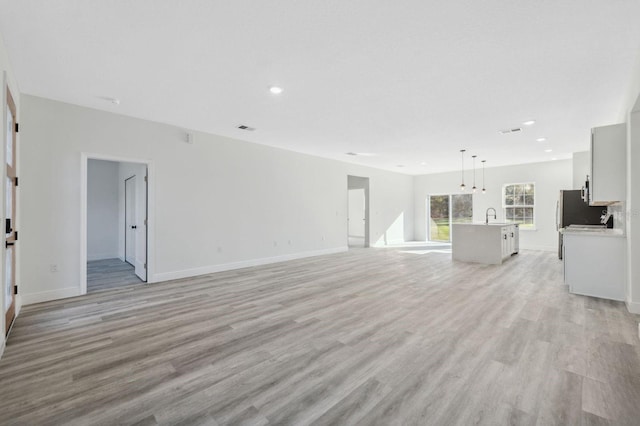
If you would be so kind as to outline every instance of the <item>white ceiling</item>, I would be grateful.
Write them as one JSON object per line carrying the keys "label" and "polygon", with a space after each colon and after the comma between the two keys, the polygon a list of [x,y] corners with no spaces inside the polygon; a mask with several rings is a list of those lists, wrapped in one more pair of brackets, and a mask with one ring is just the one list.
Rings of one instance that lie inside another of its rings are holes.
{"label": "white ceiling", "polygon": [[[487,167],[571,157],[572,152],[588,149],[590,127],[618,122],[640,58],[640,0],[484,1],[367,0],[267,1],[162,0],[112,1],[62,0],[58,1],[0,0],[0,26],[21,92],[306,153],[411,174],[419,174],[459,169],[461,147],[468,149],[467,166],[473,153],[487,160]],[[517,127],[530,118],[538,122],[517,135],[498,135],[498,129]],[[350,157],[345,152],[377,153],[373,157]],[[282,95],[272,95],[268,89],[273,84],[284,88]],[[253,133],[236,129],[241,123],[257,128]],[[534,142],[537,137],[548,137],[546,143]],[[119,106],[104,97],[121,99]]]}

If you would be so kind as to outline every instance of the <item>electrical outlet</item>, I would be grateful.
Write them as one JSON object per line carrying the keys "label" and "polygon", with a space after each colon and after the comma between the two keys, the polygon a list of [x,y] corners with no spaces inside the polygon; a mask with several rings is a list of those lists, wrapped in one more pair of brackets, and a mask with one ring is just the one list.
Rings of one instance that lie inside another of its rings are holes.
{"label": "electrical outlet", "polygon": [[50,272],[54,273],[57,272],[58,272],[58,265],[56,264],[51,264],[50,267]]}

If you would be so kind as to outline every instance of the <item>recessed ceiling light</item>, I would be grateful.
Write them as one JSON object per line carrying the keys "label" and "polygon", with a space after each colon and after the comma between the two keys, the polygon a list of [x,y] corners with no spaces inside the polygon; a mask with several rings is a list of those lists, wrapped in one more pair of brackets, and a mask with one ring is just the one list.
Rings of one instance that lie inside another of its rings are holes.
{"label": "recessed ceiling light", "polygon": [[548,153],[552,152],[552,149],[545,149],[545,152]]}
{"label": "recessed ceiling light", "polygon": [[542,137],[535,140],[538,142],[545,142],[546,140],[546,138],[544,137]]}
{"label": "recessed ceiling light", "polygon": [[556,157],[552,157],[552,158],[550,159],[554,161],[558,159]]}
{"label": "recessed ceiling light", "polygon": [[272,94],[280,94],[284,91],[283,90],[281,87],[275,86],[271,86],[269,89]]}
{"label": "recessed ceiling light", "polygon": [[421,162],[420,164],[423,166],[427,164],[426,162]]}
{"label": "recessed ceiling light", "polygon": [[522,123],[522,124],[527,126],[531,126],[531,125],[535,124],[536,121],[534,120],[529,120]]}

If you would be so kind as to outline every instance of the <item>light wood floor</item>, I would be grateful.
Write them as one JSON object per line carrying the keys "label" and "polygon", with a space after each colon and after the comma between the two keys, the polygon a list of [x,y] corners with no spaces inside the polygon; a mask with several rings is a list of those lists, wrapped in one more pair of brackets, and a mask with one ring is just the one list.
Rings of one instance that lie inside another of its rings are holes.
{"label": "light wood floor", "polygon": [[134,267],[128,263],[116,258],[114,259],[106,259],[87,262],[87,292],[92,293],[97,291],[114,289],[125,286],[145,284],[135,273]]}
{"label": "light wood floor", "polygon": [[135,424],[414,425],[582,425],[638,425],[640,421],[640,348],[637,335],[637,317],[627,313],[623,304],[568,294],[562,282],[562,265],[554,253],[523,251],[500,267],[451,262],[451,254],[395,248],[361,250],[145,286],[128,287],[65,300],[24,307],[14,327],[0,365],[0,424],[47,425]]}

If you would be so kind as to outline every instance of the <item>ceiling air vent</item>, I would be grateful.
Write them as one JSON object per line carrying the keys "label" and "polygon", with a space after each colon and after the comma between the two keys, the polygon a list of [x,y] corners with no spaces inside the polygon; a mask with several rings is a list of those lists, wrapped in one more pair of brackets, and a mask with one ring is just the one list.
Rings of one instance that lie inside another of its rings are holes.
{"label": "ceiling air vent", "polygon": [[512,128],[514,129],[510,129],[500,130],[499,133],[502,134],[508,134],[520,132],[522,131],[522,128]]}
{"label": "ceiling air vent", "polygon": [[238,125],[237,128],[242,130],[253,131],[256,129],[245,125]]}
{"label": "ceiling air vent", "polygon": [[347,152],[346,155],[352,156],[356,156],[359,154],[352,152]]}

